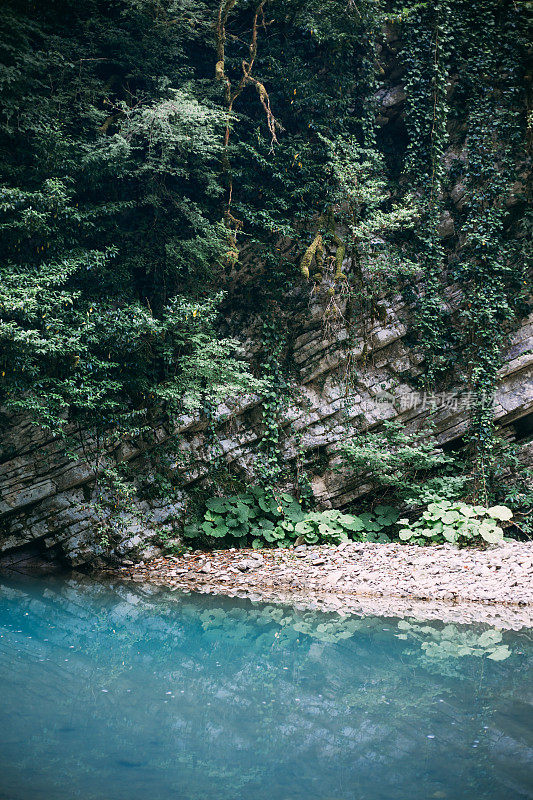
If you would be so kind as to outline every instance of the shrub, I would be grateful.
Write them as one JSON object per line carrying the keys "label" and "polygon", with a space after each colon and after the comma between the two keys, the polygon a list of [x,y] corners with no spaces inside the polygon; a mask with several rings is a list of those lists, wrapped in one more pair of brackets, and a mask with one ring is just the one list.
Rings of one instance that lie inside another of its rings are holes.
{"label": "shrub", "polygon": [[393,526],[400,514],[391,506],[378,506],[373,513],[365,513],[357,516],[332,509],[319,512],[304,511],[300,503],[292,495],[283,492],[278,495],[259,487],[252,487],[248,492],[226,497],[216,497],[207,501],[203,519],[187,524],[184,529],[184,536],[192,540],[197,539],[221,546],[251,546],[257,549],[263,547],[288,547],[296,543],[317,544],[325,543],[336,544],[346,540],[389,541],[385,531]]}
{"label": "shrub", "polygon": [[507,506],[496,506],[489,508],[477,505],[469,505],[459,502],[453,503],[445,499],[441,501],[429,504],[420,518],[412,522],[405,518],[398,520],[399,524],[403,526],[399,532],[399,538],[403,541],[408,541],[419,544],[426,544],[429,540],[435,543],[448,542],[461,545],[473,543],[485,543],[494,544],[503,539],[504,533],[498,522],[511,520],[512,512]]}

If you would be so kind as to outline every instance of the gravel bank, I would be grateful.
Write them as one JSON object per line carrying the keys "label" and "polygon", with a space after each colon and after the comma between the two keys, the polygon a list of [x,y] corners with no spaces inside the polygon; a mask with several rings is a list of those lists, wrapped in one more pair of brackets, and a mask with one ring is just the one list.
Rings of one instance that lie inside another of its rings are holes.
{"label": "gravel bank", "polygon": [[502,627],[533,626],[533,543],[512,542],[481,550],[470,549],[458,550],[448,545],[425,547],[396,544],[346,543],[339,546],[299,547],[293,550],[228,550],[209,553],[197,552],[177,557],[158,558],[146,564],[126,565],[119,572],[121,577],[164,584],[174,589],[245,596],[270,602],[286,602],[343,613],[371,613],[441,619],[459,622],[483,621]]}

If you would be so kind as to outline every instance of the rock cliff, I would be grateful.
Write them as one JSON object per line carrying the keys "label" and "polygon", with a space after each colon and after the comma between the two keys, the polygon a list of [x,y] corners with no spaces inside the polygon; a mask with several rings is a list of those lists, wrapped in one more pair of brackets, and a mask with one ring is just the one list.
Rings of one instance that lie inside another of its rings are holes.
{"label": "rock cliff", "polygon": [[[150,539],[157,533],[170,530],[186,506],[188,489],[200,482],[208,470],[209,452],[205,435],[205,421],[187,416],[155,429],[155,442],[175,440],[179,456],[167,466],[170,480],[182,489],[180,502],[144,499],[133,500],[128,510],[113,514],[110,503],[103,507],[94,504],[94,487],[105,468],[119,461],[129,461],[140,482],[149,478],[152,468],[150,452],[144,444],[128,439],[94,459],[90,455],[93,443],[73,429],[69,455],[65,453],[64,442],[19,416],[3,412],[1,419],[0,502],[0,551],[4,564],[20,564],[40,557],[79,567],[106,553],[148,555],[156,551]],[[358,338],[350,337],[342,321],[333,329],[324,329],[323,308],[318,300],[310,306],[292,347],[291,360],[294,366],[294,392],[282,418],[282,456],[288,463],[300,458],[306,463],[316,500],[321,506],[343,507],[369,490],[348,472],[336,470],[338,444],[355,431],[369,431],[387,419],[398,419],[415,428],[422,425],[433,405],[436,439],[443,446],[459,441],[467,429],[469,397],[466,387],[452,385],[446,393],[426,396],[415,390],[416,376],[425,368],[419,353],[405,342],[409,311],[399,296],[390,298],[383,318]],[[523,319],[510,337],[494,403],[495,420],[511,439],[524,442],[524,458],[531,461],[530,437],[533,407],[533,317]],[[261,397],[250,397],[218,410],[225,422],[216,430],[223,457],[232,470],[244,480],[251,480],[261,431]]]}

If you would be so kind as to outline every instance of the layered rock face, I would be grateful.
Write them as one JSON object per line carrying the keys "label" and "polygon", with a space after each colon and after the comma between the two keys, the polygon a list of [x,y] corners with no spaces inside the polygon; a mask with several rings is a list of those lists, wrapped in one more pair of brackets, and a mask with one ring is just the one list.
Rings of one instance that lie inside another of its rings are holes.
{"label": "layered rock face", "polygon": [[[180,502],[134,498],[126,511],[114,511],[111,502],[95,504],[95,486],[106,467],[128,460],[141,484],[153,470],[150,453],[142,444],[127,440],[93,458],[94,443],[74,429],[68,456],[63,442],[25,419],[5,413],[1,416],[0,507],[0,559],[10,566],[45,557],[79,567],[109,553],[125,557],[129,552],[146,557],[156,551],[151,541],[155,534],[173,531],[187,504],[187,490],[201,481],[208,471],[210,454],[203,421],[187,416],[155,429],[156,442],[174,442],[179,456],[168,465],[167,477],[182,490]],[[337,326],[324,328],[323,306],[317,300],[309,309],[290,353],[294,369],[294,392],[280,422],[284,432],[281,457],[288,463],[305,462],[318,505],[343,507],[369,490],[348,471],[338,471],[338,446],[356,433],[371,430],[385,420],[399,419],[413,429],[423,426],[432,410],[437,442],[442,445],[459,440],[468,427],[469,394],[466,386],[454,386],[444,393],[424,396],[414,388],[414,380],[425,367],[419,353],[405,344],[409,312],[400,297],[390,298],[383,319],[357,338],[350,335],[340,316]],[[510,338],[495,398],[494,417],[510,438],[528,442],[533,411],[533,316],[522,320]],[[231,471],[246,481],[252,481],[261,433],[261,397],[250,397],[218,409],[224,420],[217,433],[221,451]],[[524,459],[531,461],[531,443],[524,445]]]}

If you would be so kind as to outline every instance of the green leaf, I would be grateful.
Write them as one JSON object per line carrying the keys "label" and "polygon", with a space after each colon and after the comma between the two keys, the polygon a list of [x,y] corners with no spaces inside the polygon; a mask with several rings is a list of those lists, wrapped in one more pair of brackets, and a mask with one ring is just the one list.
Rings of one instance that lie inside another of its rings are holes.
{"label": "green leaf", "polygon": [[430,503],[427,508],[428,511],[433,514],[440,514],[441,511],[449,509],[452,504],[446,500],[442,500],[436,503]]}
{"label": "green leaf", "polygon": [[375,514],[376,512],[378,522],[384,525],[389,525],[395,523],[399,517],[399,513],[396,508],[391,506],[379,505],[375,509]]}
{"label": "green leaf", "polygon": [[268,500],[263,497],[258,499],[258,504],[262,510],[266,513],[274,514],[280,512],[277,512],[277,503],[273,500]]}
{"label": "green leaf", "polygon": [[502,540],[504,535],[503,531],[500,527],[496,526],[492,526],[487,524],[481,524],[479,527],[479,533],[486,542],[489,543],[494,544]]}
{"label": "green leaf", "polygon": [[485,514],[487,513],[487,509],[483,506],[477,505],[475,505],[471,507],[477,517]]}
{"label": "green leaf", "polygon": [[243,539],[249,534],[250,530],[249,526],[242,525],[237,528],[228,529],[228,533],[236,538]]}
{"label": "green leaf", "polygon": [[503,521],[508,521],[512,519],[513,513],[508,507],[504,506],[493,506],[486,511],[493,519],[497,519]]}
{"label": "green leaf", "polygon": [[477,515],[476,514],[476,513],[472,507],[467,505],[460,505],[458,511],[465,517],[470,518]]}
{"label": "green leaf", "polygon": [[290,517],[293,521],[297,521],[305,516],[304,512],[302,512],[301,506],[298,502],[294,501],[291,504],[285,505],[284,509],[286,517]]}
{"label": "green leaf", "polygon": [[295,532],[300,535],[304,535],[309,534],[312,530],[312,526],[308,522],[304,521],[299,521],[295,526]]}
{"label": "green leaf", "polygon": [[207,535],[213,535],[213,531],[215,530],[214,524],[208,521],[206,521],[202,523],[201,527],[203,530]]}
{"label": "green leaf", "polygon": [[441,515],[441,519],[444,524],[449,525],[459,520],[461,515],[456,511],[452,510],[448,510]]}
{"label": "green leaf", "polygon": [[442,534],[447,541],[454,544],[457,540],[458,534],[453,528],[449,527],[443,527]]}
{"label": "green leaf", "polygon": [[347,530],[356,532],[364,530],[365,526],[363,522],[359,517],[355,516],[347,515],[343,515],[339,521],[343,528]]}
{"label": "green leaf", "polygon": [[226,501],[220,498],[213,498],[206,501],[207,508],[214,512],[221,513],[225,512],[227,509]]}

